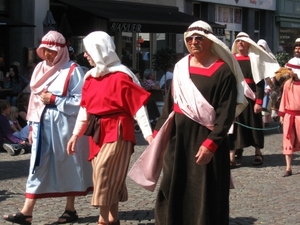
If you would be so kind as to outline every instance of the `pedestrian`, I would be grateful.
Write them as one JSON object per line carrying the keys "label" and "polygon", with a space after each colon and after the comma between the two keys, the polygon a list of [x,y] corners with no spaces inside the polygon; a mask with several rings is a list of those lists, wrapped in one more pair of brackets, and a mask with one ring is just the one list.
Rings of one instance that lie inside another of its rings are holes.
{"label": "pedestrian", "polygon": [[239,63],[244,75],[245,85],[245,95],[249,103],[246,108],[236,119],[236,123],[234,125],[234,133],[229,135],[231,145],[230,158],[230,163],[232,168],[236,167],[235,154],[237,149],[241,151],[245,147],[253,146],[255,150],[255,154],[253,162],[254,166],[262,165],[264,159],[261,150],[264,146],[264,138],[262,116],[262,106],[264,94],[264,88],[265,84],[264,79],[271,76],[274,76],[275,72],[279,69],[279,64],[263,49],[250,38],[249,35],[244,32],[240,32],[237,36],[232,46],[232,52]]}
{"label": "pedestrian", "polygon": [[100,214],[98,224],[109,225],[116,225],[120,224],[118,212],[119,202],[127,201],[128,197],[127,187],[125,181],[130,159],[133,152],[135,143],[134,122],[134,117],[137,120],[145,138],[149,144],[152,140],[152,132],[145,106],[150,94],[141,87],[137,78],[127,67],[121,64],[120,60],[115,51],[115,46],[113,40],[107,33],[100,31],[96,31],[91,33],[83,39],[85,51],[84,55],[87,59],[93,68],[86,73],[82,94],[81,106],[73,133],[73,135],[68,144],[68,153],[72,155],[77,154],[74,146],[78,138],[84,134],[89,135],[90,151],[89,159],[93,167],[93,174],[94,190],[91,202],[92,206],[100,208]]}
{"label": "pedestrian", "polygon": [[280,121],[283,125],[283,155],[285,155],[286,163],[286,168],[283,177],[287,177],[292,175],[292,157],[293,153],[300,150],[300,104],[299,94],[300,92],[300,82],[299,78],[300,72],[300,58],[295,57],[287,62],[287,67],[291,69],[290,76],[292,77],[284,83],[282,96],[278,113],[280,117]]}
{"label": "pedestrian", "polygon": [[27,114],[27,119],[31,127],[29,135],[29,142],[32,143],[32,149],[28,179],[26,185],[25,201],[21,211],[10,215],[4,215],[4,219],[13,223],[22,224],[31,224],[33,211],[37,199],[51,197],[67,197],[66,202],[65,211],[59,218],[57,222],[58,224],[75,222],[78,218],[74,205],[75,201],[75,196],[84,196],[92,189],[91,166],[87,159],[87,140],[82,139],[78,142],[77,151],[77,155],[68,156],[66,149],[67,143],[71,136],[79,109],[79,105],[84,74],[80,67],[76,64],[70,61],[65,39],[61,34],[55,31],[49,31],[42,39],[40,46],[36,50],[37,54],[43,61],[36,66],[30,82],[31,94]]}
{"label": "pedestrian", "polygon": [[[175,65],[172,84],[165,101],[162,114],[157,123],[154,133],[154,144],[159,136],[171,135],[167,140],[165,153],[163,157],[163,175],[156,199],[155,210],[155,225],[172,225],[176,224],[191,225],[220,225],[229,223],[229,196],[230,180],[228,132],[235,118],[245,106],[246,102],[244,97],[242,84],[243,76],[240,68],[227,46],[214,35],[211,26],[202,20],[192,23],[184,34],[185,44],[190,54],[186,56]],[[160,146],[165,143],[156,143]],[[171,127],[170,129],[164,127]]]}

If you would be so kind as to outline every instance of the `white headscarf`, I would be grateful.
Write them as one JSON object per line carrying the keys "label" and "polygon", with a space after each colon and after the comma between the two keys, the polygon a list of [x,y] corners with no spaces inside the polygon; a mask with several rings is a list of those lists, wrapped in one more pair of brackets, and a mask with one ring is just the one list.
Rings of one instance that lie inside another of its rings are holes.
{"label": "white headscarf", "polygon": [[272,52],[268,45],[268,44],[264,39],[260,39],[257,43],[259,46],[263,47],[268,54],[275,60],[277,61],[276,57],[275,56]]}
{"label": "white headscarf", "polygon": [[237,82],[237,103],[239,103],[236,110],[238,115],[243,109],[247,103],[247,101],[244,95],[244,85],[243,87],[244,77],[240,67],[237,61],[232,54],[227,46],[219,39],[214,35],[212,29],[210,25],[203,21],[199,20],[191,24],[187,30],[184,34],[184,39],[186,47],[187,45],[185,38],[186,40],[186,37],[191,36],[196,33],[197,34],[204,36],[212,41],[213,43],[211,50],[215,55],[221,59],[226,63],[227,63],[235,77]]}
{"label": "white headscarf", "polygon": [[286,67],[290,69],[296,74],[297,74],[297,75],[300,80],[300,58],[294,57],[287,62],[289,63],[286,63]]}
{"label": "white headscarf", "polygon": [[97,77],[104,76],[110,73],[121,72],[125,73],[132,78],[135,83],[140,84],[137,78],[130,69],[123,65],[122,65],[120,60],[115,51],[115,45],[112,38],[106,33],[102,31],[95,31],[86,36],[83,40],[83,42],[85,49],[92,58],[96,65],[95,67],[88,71],[85,75],[85,80],[88,76]]}
{"label": "white headscarf", "polygon": [[246,42],[250,44],[249,49],[248,55],[250,58],[251,67],[253,78],[255,83],[257,83],[266,78],[270,77],[270,78],[275,76],[275,72],[280,68],[279,64],[264,50],[257,44],[251,39],[250,39],[248,34],[244,32],[240,32],[237,36],[232,46],[232,53],[237,55],[238,51],[238,50],[236,46],[236,42],[237,40],[241,40]]}

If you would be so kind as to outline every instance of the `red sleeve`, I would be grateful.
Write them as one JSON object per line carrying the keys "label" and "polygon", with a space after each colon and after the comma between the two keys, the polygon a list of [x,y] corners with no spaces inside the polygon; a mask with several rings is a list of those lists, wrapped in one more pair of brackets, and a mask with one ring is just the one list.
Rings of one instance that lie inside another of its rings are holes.
{"label": "red sleeve", "polygon": [[215,153],[216,149],[217,151],[218,145],[211,140],[210,139],[206,139],[203,143],[202,145],[204,146],[214,153]]}

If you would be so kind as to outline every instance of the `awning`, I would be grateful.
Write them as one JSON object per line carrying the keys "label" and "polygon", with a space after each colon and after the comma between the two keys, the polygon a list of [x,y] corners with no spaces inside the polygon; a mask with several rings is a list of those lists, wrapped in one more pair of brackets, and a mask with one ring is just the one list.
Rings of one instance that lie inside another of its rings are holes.
{"label": "awning", "polygon": [[8,18],[0,16],[0,28],[1,26],[14,27],[35,27],[35,25],[33,25],[26,23],[18,21]]}
{"label": "awning", "polygon": [[[122,32],[145,33],[184,33],[189,25],[195,21],[199,20],[199,18],[193,16],[179,11],[177,7],[148,4],[142,4],[130,2],[117,1],[109,0],[111,1],[103,0],[59,0],[61,2],[92,14],[96,17],[108,20],[108,28],[110,32]],[[223,36],[226,25],[217,24],[212,22],[208,22],[212,27],[218,36]]]}

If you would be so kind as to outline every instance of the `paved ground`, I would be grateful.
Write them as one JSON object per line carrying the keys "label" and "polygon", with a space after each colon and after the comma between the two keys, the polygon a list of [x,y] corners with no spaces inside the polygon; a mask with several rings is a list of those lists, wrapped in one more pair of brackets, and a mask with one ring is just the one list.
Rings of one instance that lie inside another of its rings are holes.
{"label": "paved ground", "polygon": [[[252,165],[254,149],[250,148],[245,149],[243,158],[239,162],[242,166],[232,170],[232,174],[235,186],[231,191],[230,198],[230,225],[256,225],[260,224],[271,225],[300,225],[300,154],[295,154],[293,158],[293,176],[285,178],[282,177],[285,167],[285,159],[281,152],[282,138],[282,134],[280,129],[271,129],[280,125],[274,122],[270,124],[265,134],[264,164],[262,166],[254,167]],[[0,152],[0,215],[7,213],[14,213],[22,207],[24,198],[24,192],[29,162],[29,154],[13,157],[3,152]],[[128,178],[127,183],[129,191],[129,201],[120,205],[120,216],[122,225],[154,225],[154,214],[153,210],[156,194],[155,190],[153,193],[140,188]],[[44,225],[55,224],[57,217],[63,212],[65,201],[61,198],[52,198],[38,201],[35,208],[33,225]],[[97,209],[90,206],[90,201],[91,195],[77,199],[76,207],[80,217],[79,221],[73,224],[96,224],[99,212]],[[146,142],[142,139],[141,134],[137,134],[138,144],[135,149],[136,150],[132,158],[133,163],[146,147]],[[0,220],[0,224],[11,224],[4,221]]]}

